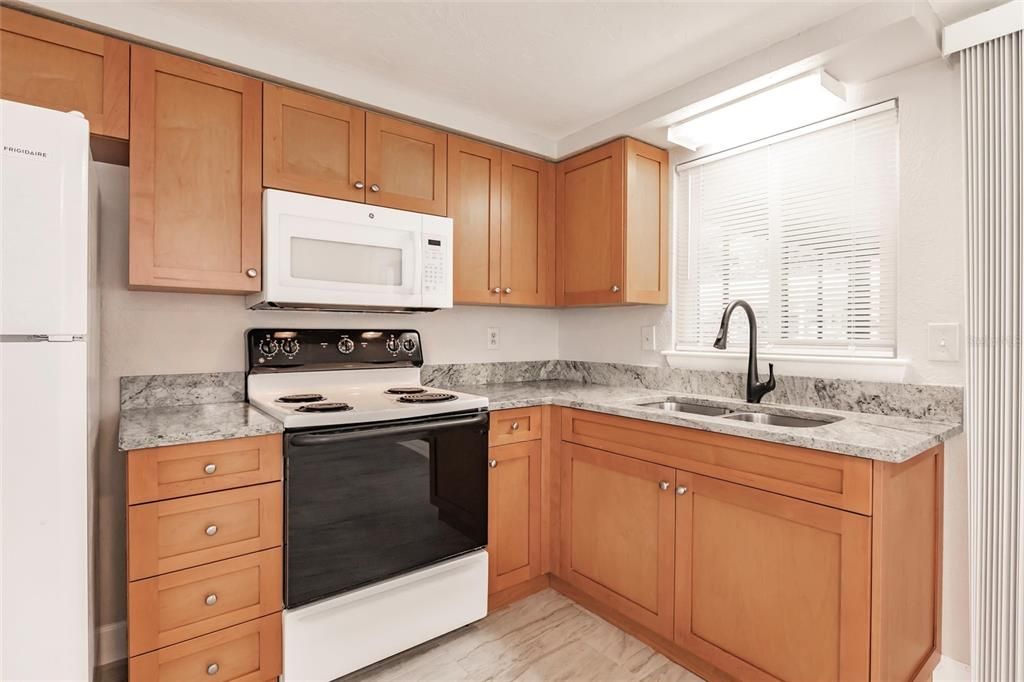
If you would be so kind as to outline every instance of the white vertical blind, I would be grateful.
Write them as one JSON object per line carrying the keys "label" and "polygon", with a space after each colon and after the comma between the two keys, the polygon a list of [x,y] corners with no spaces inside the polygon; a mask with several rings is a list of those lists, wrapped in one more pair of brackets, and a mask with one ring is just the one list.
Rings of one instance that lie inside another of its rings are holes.
{"label": "white vertical blind", "polygon": [[[805,134],[753,145],[715,160],[679,167],[676,184],[676,222],[677,228],[676,349],[709,349],[717,333],[723,309],[732,299],[746,299],[758,315],[759,345],[772,352],[798,354],[894,356],[896,343],[895,256],[898,215],[898,121],[895,107],[826,126],[816,125]],[[730,326],[730,343],[746,343],[748,333],[745,316],[737,315]]]}

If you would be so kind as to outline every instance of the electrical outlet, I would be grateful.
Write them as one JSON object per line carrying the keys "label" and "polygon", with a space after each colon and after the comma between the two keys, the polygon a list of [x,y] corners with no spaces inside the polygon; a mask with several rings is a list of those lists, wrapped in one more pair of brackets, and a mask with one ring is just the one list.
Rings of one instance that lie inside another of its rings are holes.
{"label": "electrical outlet", "polygon": [[643,326],[641,329],[641,350],[646,351],[654,351],[656,346],[655,326]]}
{"label": "electrical outlet", "polygon": [[928,328],[928,359],[932,361],[949,362],[956,362],[960,360],[960,323],[929,323]]}
{"label": "electrical outlet", "polygon": [[487,329],[487,348],[490,350],[496,350],[500,348],[500,343],[499,328],[492,327]]}

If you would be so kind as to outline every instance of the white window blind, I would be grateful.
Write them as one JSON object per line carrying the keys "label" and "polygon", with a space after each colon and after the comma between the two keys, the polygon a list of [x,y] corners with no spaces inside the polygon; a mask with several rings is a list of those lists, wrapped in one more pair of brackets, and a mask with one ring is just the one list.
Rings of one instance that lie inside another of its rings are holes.
{"label": "white window blind", "polygon": [[[676,180],[677,278],[675,320],[677,350],[710,350],[728,302],[744,298],[757,312],[759,347],[769,352],[788,354],[894,356],[896,343],[895,258],[898,211],[898,111],[891,107],[833,124],[819,124],[807,133],[750,145],[720,158],[679,166]],[[739,349],[747,343],[748,326],[742,310],[735,311],[730,327],[729,346]]]}

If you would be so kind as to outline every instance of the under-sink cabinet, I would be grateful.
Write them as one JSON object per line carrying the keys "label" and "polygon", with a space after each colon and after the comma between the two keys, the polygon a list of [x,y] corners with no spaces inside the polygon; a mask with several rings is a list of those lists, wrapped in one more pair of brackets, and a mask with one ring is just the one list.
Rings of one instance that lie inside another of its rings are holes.
{"label": "under-sink cabinet", "polygon": [[278,434],[136,450],[126,452],[129,679],[133,682],[218,679],[263,682],[281,675],[282,543],[282,438]]}
{"label": "under-sink cabinet", "polygon": [[560,480],[553,485],[560,511],[557,565],[552,584],[707,678],[767,681],[842,680],[927,680],[940,655],[942,446],[897,465],[567,408],[561,410]]}

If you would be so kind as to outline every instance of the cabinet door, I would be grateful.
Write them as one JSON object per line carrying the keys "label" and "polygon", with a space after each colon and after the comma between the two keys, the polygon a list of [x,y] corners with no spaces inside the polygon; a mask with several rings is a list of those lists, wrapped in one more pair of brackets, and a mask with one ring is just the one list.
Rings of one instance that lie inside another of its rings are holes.
{"label": "cabinet door", "polygon": [[672,637],[673,609],[675,498],[673,490],[675,471],[671,468],[591,448],[563,442],[561,449],[561,578],[643,626],[665,637]]}
{"label": "cabinet door", "polygon": [[0,6],[0,98],[57,110],[82,112],[90,122],[90,133],[127,140],[129,129],[129,46],[126,42]]}
{"label": "cabinet door", "polygon": [[557,169],[557,212],[559,264],[559,304],[568,306],[621,303],[623,298],[624,180],[624,140],[618,140],[559,163]]}
{"label": "cabinet door", "polygon": [[365,198],[365,112],[353,106],[265,82],[263,89],[263,184],[268,187],[352,201],[362,202]]}
{"label": "cabinet door", "polygon": [[628,138],[625,144],[626,174],[625,303],[668,304],[668,154],[665,150]]}
{"label": "cabinet door", "polygon": [[500,263],[501,149],[453,135],[448,135],[448,167],[447,171],[449,216],[453,219],[454,231],[453,299],[455,303],[470,304],[496,304],[502,301],[498,289],[500,282]]}
{"label": "cabinet door", "polygon": [[497,592],[540,575],[541,527],[541,442],[536,440],[490,448],[488,545],[490,577],[489,592]]}
{"label": "cabinet door", "polygon": [[399,209],[446,216],[446,170],[447,136],[444,132],[374,113],[366,113],[366,147],[367,203]]}
{"label": "cabinet door", "polygon": [[261,254],[261,82],[232,72],[134,45],[132,49],[130,183],[129,285],[134,288],[233,293],[258,291]]}
{"label": "cabinet door", "polygon": [[729,674],[744,680],[827,681],[868,679],[870,592],[870,517],[863,516],[685,472],[678,471],[675,484],[686,488],[685,494],[676,494],[676,587],[675,642]]}
{"label": "cabinet door", "polygon": [[554,226],[555,180],[553,164],[536,158],[503,150],[501,180],[501,300],[502,304],[545,306],[554,304],[555,231]]}

